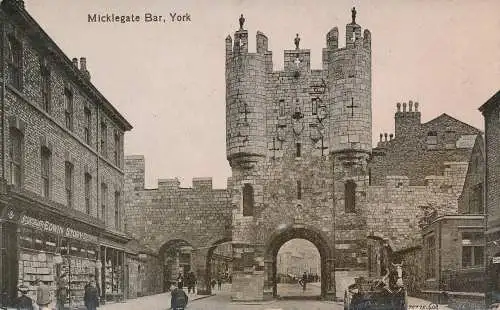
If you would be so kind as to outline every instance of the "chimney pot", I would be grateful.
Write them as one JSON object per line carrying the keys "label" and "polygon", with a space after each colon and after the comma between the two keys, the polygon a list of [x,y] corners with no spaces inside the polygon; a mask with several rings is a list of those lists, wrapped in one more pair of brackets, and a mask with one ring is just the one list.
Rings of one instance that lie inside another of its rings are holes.
{"label": "chimney pot", "polygon": [[411,99],[409,102],[409,112],[412,112],[413,108],[413,103]]}
{"label": "chimney pot", "polygon": [[77,68],[78,68],[78,59],[77,58],[73,58],[72,61],[73,65]]}
{"label": "chimney pot", "polygon": [[405,101],[403,104],[403,112],[406,112],[406,109],[407,105]]}
{"label": "chimney pot", "polygon": [[419,104],[418,102],[415,102],[415,112],[418,112],[418,108]]}
{"label": "chimney pot", "polygon": [[401,110],[401,104],[399,101],[397,104],[397,112],[400,112]]}
{"label": "chimney pot", "polygon": [[86,66],[86,59],[85,57],[81,57],[80,60],[80,69],[81,71],[85,71],[87,69]]}

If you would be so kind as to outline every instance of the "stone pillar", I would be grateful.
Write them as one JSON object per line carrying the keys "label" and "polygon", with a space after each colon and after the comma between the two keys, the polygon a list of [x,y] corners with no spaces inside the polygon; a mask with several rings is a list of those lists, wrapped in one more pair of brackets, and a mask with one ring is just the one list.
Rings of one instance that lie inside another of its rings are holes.
{"label": "stone pillar", "polygon": [[270,298],[272,298],[275,294],[274,290],[275,288],[275,275],[273,272],[273,267],[276,263],[276,261],[271,259],[268,259],[264,261],[264,290],[263,294],[265,299]]}
{"label": "stone pillar", "polygon": [[322,276],[324,274],[327,278],[325,279],[321,278],[321,287],[326,286],[326,296],[322,296],[327,300],[336,300],[336,287],[335,266],[335,261],[334,257],[329,259],[328,258],[324,267],[325,269],[326,267],[326,272],[322,272]]}
{"label": "stone pillar", "polygon": [[207,269],[208,249],[200,249],[193,251],[193,259],[192,257],[193,265],[193,269],[195,273],[197,281],[197,295],[211,295],[211,289],[209,281],[209,269]]}

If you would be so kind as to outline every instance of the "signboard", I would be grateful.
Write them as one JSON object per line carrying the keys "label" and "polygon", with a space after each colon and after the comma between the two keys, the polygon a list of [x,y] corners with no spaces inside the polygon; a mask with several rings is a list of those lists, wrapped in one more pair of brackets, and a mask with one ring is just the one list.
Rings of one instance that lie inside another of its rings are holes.
{"label": "signboard", "polygon": [[492,263],[495,264],[500,264],[500,257],[492,257]]}
{"label": "signboard", "polygon": [[55,234],[60,236],[79,240],[89,242],[93,242],[97,243],[97,237],[68,227],[64,227],[60,225],[44,220],[37,219],[26,215],[23,215],[21,219],[20,224],[24,226],[28,226],[39,230]]}

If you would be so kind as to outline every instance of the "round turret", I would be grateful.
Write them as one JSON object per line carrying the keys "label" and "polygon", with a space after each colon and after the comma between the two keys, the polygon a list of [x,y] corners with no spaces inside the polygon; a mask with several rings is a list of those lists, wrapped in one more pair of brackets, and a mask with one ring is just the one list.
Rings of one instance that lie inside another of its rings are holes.
{"label": "round turret", "polygon": [[233,51],[227,50],[231,41],[226,38],[226,154],[232,168],[251,168],[261,159],[265,157],[267,149],[265,135],[265,121],[266,85],[267,74],[266,69],[267,38],[261,32],[257,32],[257,53],[248,53],[248,32],[241,28],[234,34]]}
{"label": "round turret", "polygon": [[338,32],[334,27],[327,36],[328,62],[328,70],[327,77],[329,85],[330,115],[330,149],[332,153],[350,151],[371,152],[372,146],[372,122],[371,99],[371,34],[367,29],[361,36],[361,26],[355,23],[355,10],[353,10],[352,22],[346,25],[346,46],[338,49]]}

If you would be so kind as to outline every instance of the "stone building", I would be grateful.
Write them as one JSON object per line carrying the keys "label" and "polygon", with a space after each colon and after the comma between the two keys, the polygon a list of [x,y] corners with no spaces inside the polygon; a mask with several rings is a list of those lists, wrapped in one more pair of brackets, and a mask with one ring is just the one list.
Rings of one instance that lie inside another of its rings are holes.
{"label": "stone building", "polygon": [[103,301],[127,298],[127,281],[126,243],[132,239],[124,233],[123,203],[124,177],[124,162],[123,149],[124,133],[132,128],[128,122],[96,88],[91,81],[85,57],[69,59],[29,14],[20,0],[3,0],[0,6],[1,34],[0,53],[2,79],[0,141],[1,150],[0,173],[0,286],[4,291],[2,303],[10,305],[17,294],[17,286],[23,284],[30,287],[30,294],[34,294],[34,280],[38,278],[54,290],[59,275],[65,273],[69,282],[70,295],[67,302],[71,307],[82,305],[84,285],[93,277],[100,284]]}
{"label": "stone building", "polygon": [[[479,211],[478,207],[468,204],[470,193],[462,194],[463,190],[478,184],[472,175],[466,183],[474,147],[481,131],[445,114],[426,122],[421,121],[418,103],[410,102],[396,105],[395,134],[382,134],[380,142],[372,149],[371,58],[371,33],[356,23],[356,12],[353,8],[351,22],[345,26],[345,46],[339,46],[339,30],[336,26],[327,33],[321,69],[311,69],[310,64],[310,50],[301,48],[299,34],[294,38],[295,49],[284,50],[284,71],[273,70],[272,52],[268,50],[268,39],[261,31],[256,34],[256,53],[248,50],[248,33],[244,28],[244,18],[240,17],[240,28],[225,40],[226,58],[226,154],[232,170],[227,189],[213,190],[209,179],[194,179],[192,188],[184,189],[173,179],[159,180],[157,189],[144,189],[144,158],[140,156],[126,157],[126,195],[127,229],[139,240],[161,254],[172,248],[191,246],[191,268],[198,274],[199,292],[209,292],[209,261],[216,244],[231,242],[233,252],[232,295],[233,300],[259,300],[277,295],[277,254],[282,245],[294,238],[305,239],[313,243],[320,253],[321,293],[323,299],[343,295],[343,290],[358,276],[378,276],[381,272],[381,250],[383,241],[399,254],[422,246],[421,229],[437,217],[457,214],[460,208]],[[412,284],[422,290],[422,283],[418,276],[423,263],[415,256],[400,256],[411,263]]]}
{"label": "stone building", "polygon": [[500,202],[500,166],[499,162],[500,158],[500,91],[499,91],[478,109],[483,113],[485,124],[485,151],[486,155],[485,182],[485,205],[487,221],[486,222],[486,250],[487,276],[486,299],[486,303],[500,302]]}

